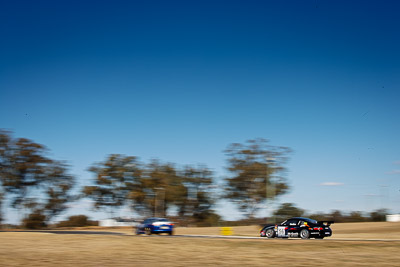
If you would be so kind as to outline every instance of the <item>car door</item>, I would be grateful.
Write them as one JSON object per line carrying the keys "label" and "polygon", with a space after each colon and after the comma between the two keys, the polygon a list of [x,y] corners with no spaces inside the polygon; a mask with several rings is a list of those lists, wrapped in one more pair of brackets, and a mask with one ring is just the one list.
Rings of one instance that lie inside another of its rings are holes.
{"label": "car door", "polygon": [[294,220],[288,220],[288,236],[291,237],[298,237],[300,229],[300,223],[301,221],[297,219],[292,219]]}
{"label": "car door", "polygon": [[288,236],[288,230],[287,226],[283,225],[279,225],[278,227],[277,225],[277,237],[282,238],[284,238]]}
{"label": "car door", "polygon": [[279,237],[284,238],[289,237],[289,228],[292,226],[294,226],[298,223],[297,222],[296,220],[288,220],[281,224],[282,225],[277,226],[277,237]]}

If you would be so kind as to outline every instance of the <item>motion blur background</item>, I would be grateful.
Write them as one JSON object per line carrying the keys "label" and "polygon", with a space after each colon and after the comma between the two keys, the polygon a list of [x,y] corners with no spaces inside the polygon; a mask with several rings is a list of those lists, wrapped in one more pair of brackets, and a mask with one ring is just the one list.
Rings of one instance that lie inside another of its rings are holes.
{"label": "motion blur background", "polygon": [[[95,163],[104,161],[110,153],[135,156],[145,163],[154,158],[184,166],[203,164],[213,171],[214,192],[222,194],[225,178],[230,177],[225,149],[232,143],[243,143],[247,140],[260,137],[268,139],[273,146],[283,146],[292,148],[284,175],[290,188],[266,208],[260,207],[256,216],[266,217],[282,203],[292,203],[308,212],[353,211],[369,212],[382,208],[398,214],[400,203],[400,126],[399,122],[400,76],[400,33],[400,4],[395,1],[72,1],[15,1],[0,2],[0,128],[12,131],[14,137],[28,138],[49,148],[51,158],[66,161],[76,181],[73,191],[78,195],[84,186],[93,185],[95,175],[87,169]],[[85,214],[96,220],[109,217],[105,210],[92,211],[93,201],[87,198],[68,203],[69,209],[54,219],[59,220],[74,214]],[[227,221],[245,217],[230,200],[217,200],[213,209]],[[8,197],[3,204],[5,223],[17,223],[26,214],[12,208]],[[137,216],[134,212],[124,206],[115,213],[120,216]]]}

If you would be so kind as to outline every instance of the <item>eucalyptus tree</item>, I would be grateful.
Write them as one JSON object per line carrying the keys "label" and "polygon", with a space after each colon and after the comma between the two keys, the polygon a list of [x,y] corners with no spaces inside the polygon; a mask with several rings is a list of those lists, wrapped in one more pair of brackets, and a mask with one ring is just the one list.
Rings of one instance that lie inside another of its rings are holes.
{"label": "eucalyptus tree", "polygon": [[209,215],[213,213],[212,208],[215,203],[213,192],[214,185],[213,184],[213,172],[205,166],[185,166],[182,171],[183,181],[184,184],[187,189],[187,195],[184,202],[179,206],[179,212],[180,216],[192,217],[195,223],[200,222],[206,220]]}
{"label": "eucalyptus tree", "polygon": [[255,213],[260,207],[260,205],[268,199],[272,200],[287,192],[289,187],[284,175],[286,170],[285,165],[287,161],[287,157],[291,150],[286,147],[275,146],[269,145],[268,140],[259,138],[258,139],[248,140],[244,144],[236,143],[230,144],[225,151],[227,157],[229,176],[225,179],[227,184],[225,191],[225,197],[231,200],[239,206],[240,210],[246,213],[249,217],[253,217]]}
{"label": "eucalyptus tree", "polygon": [[154,210],[153,214],[156,216],[166,216],[167,210],[173,207],[180,206],[185,203],[188,191],[183,182],[184,182],[183,178],[180,174],[175,164],[169,163],[162,163],[160,160],[153,159],[146,167],[144,182],[146,188],[148,209]]}
{"label": "eucalyptus tree", "polygon": [[182,219],[192,217],[198,220],[210,213],[210,208],[214,204],[208,188],[212,183],[212,172],[205,167],[189,167],[181,168],[172,163],[164,163],[157,159],[153,159],[147,164],[140,163],[136,157],[116,154],[111,154],[105,161],[93,164],[89,169],[94,175],[94,179],[92,185],[83,187],[83,196],[92,199],[94,204],[94,209],[106,209],[111,213],[124,206],[129,206],[138,213],[145,216],[156,216],[165,217],[168,213],[168,211],[177,210]]}
{"label": "eucalyptus tree", "polygon": [[68,208],[66,203],[74,199],[71,190],[75,183],[75,177],[68,172],[68,165],[64,162],[51,159],[47,156],[48,152],[47,148],[43,145],[36,143],[31,140],[24,138],[13,138],[11,132],[2,130],[0,132],[0,181],[1,189],[0,194],[3,200],[8,199],[12,207],[21,210],[25,213],[29,213],[42,214],[47,222]]}
{"label": "eucalyptus tree", "polygon": [[135,209],[140,210],[143,205],[145,195],[142,180],[142,172],[141,165],[136,157],[117,154],[112,154],[107,157],[105,161],[93,164],[88,170],[94,174],[94,180],[93,185],[83,187],[83,196],[92,199],[94,204],[94,208],[98,210],[103,209],[107,209],[112,215],[115,209],[120,208],[128,203],[128,200],[131,200]]}

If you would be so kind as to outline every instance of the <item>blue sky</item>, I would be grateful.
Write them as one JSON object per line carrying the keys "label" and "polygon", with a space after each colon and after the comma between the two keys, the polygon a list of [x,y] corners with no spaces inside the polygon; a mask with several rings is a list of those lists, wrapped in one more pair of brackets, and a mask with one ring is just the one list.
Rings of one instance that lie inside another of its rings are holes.
{"label": "blue sky", "polygon": [[[225,176],[226,158],[222,151],[231,143],[261,137],[269,139],[272,145],[287,146],[294,150],[288,165],[287,177],[291,186],[290,193],[280,198],[278,202],[292,202],[307,210],[328,212],[333,209],[368,211],[384,207],[400,213],[400,124],[400,51],[400,4],[396,1],[1,1],[0,8],[0,127],[13,130],[16,137],[25,137],[47,146],[55,159],[67,160],[80,185],[87,185],[92,177],[86,170],[93,163],[103,160],[110,152],[134,155],[145,161],[155,157],[179,164],[205,164],[216,172],[217,177]],[[228,219],[237,218],[241,215],[230,204],[220,203],[217,210]],[[88,202],[82,202],[68,213],[86,212]],[[97,218],[105,217],[100,213],[90,213]]]}

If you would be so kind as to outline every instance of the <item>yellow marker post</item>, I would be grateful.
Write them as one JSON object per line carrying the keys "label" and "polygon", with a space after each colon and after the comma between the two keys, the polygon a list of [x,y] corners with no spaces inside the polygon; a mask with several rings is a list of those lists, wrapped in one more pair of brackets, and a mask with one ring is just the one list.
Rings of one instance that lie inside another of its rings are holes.
{"label": "yellow marker post", "polygon": [[227,236],[229,235],[233,235],[233,231],[232,227],[221,227],[220,231],[221,235]]}

